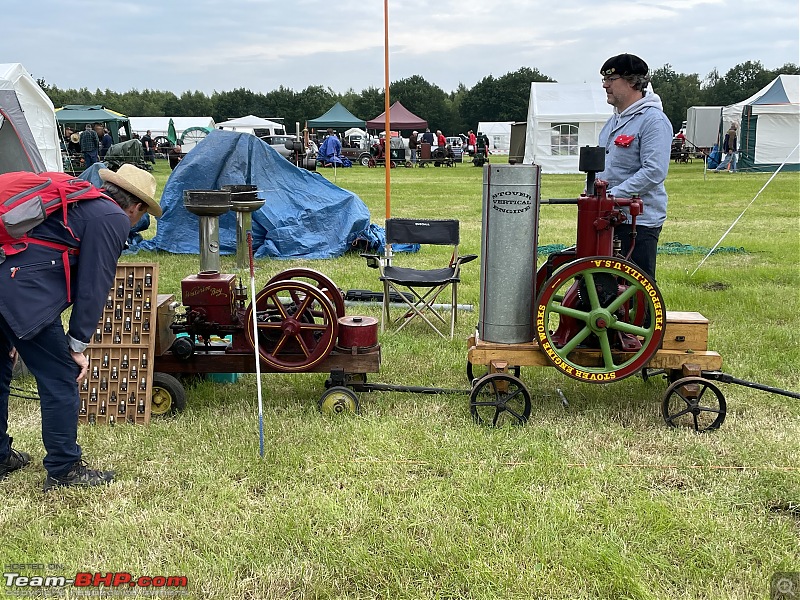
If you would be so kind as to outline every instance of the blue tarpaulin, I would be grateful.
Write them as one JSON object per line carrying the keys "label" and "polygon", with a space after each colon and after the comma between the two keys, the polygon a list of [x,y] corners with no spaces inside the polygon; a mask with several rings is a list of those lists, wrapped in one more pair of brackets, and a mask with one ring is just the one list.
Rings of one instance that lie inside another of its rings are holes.
{"label": "blue tarpaulin", "polygon": [[[370,227],[370,214],[368,208],[358,196],[333,184],[318,174],[296,167],[263,141],[251,134],[214,130],[179,162],[166,184],[161,197],[163,216],[159,218],[156,237],[135,245],[132,249],[159,250],[182,254],[199,254],[199,218],[186,210],[183,204],[183,191],[188,190],[218,190],[227,185],[255,185],[258,190],[258,197],[265,200],[264,207],[252,213],[253,246],[255,257],[323,259],[340,256],[348,250],[356,238],[363,237]],[[236,254],[236,214],[230,211],[220,217],[220,253]]]}

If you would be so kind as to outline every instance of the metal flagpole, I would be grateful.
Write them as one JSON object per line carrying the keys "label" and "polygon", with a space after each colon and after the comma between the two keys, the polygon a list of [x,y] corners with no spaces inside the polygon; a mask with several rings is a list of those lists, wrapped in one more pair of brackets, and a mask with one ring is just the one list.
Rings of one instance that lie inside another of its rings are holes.
{"label": "metal flagpole", "polygon": [[257,316],[253,252],[252,231],[247,231],[247,240],[249,255],[250,283],[252,308],[252,322],[257,383],[258,412],[259,428],[259,454],[263,458],[264,452],[263,406],[259,348],[258,339]]}
{"label": "metal flagpole", "polygon": [[389,81],[389,35],[388,0],[384,0],[384,38],[385,48],[384,52],[385,66],[385,75],[384,79],[385,91],[385,127],[384,150],[385,178],[385,207],[386,219],[390,219],[391,191],[390,184],[391,160],[390,137],[390,104]]}

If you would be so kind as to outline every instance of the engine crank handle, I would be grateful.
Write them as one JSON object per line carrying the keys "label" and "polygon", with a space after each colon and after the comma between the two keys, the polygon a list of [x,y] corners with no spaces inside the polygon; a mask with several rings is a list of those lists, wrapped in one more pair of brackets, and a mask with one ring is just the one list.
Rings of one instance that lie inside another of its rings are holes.
{"label": "engine crank handle", "polygon": [[578,198],[551,198],[547,200],[542,200],[541,203],[548,204],[578,204]]}
{"label": "engine crank handle", "polygon": [[790,397],[796,399],[800,399],[800,393],[790,391],[736,378],[729,374],[717,371],[702,371],[702,376],[707,379],[719,381],[723,383],[729,383],[743,386],[784,396]]}

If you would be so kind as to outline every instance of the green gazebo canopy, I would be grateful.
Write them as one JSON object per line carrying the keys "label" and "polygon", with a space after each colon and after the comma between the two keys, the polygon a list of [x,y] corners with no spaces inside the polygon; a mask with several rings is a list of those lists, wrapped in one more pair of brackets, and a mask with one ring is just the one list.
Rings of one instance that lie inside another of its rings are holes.
{"label": "green gazebo canopy", "polygon": [[331,128],[344,129],[358,127],[363,129],[365,126],[365,121],[356,117],[340,103],[336,102],[334,106],[318,118],[307,121],[307,126],[314,128]]}
{"label": "green gazebo canopy", "polygon": [[83,131],[86,123],[90,124],[97,122],[107,127],[114,143],[120,142],[119,129],[124,126],[127,139],[131,139],[130,123],[127,116],[99,105],[66,105],[55,110],[56,118],[60,126],[70,126],[77,132]]}

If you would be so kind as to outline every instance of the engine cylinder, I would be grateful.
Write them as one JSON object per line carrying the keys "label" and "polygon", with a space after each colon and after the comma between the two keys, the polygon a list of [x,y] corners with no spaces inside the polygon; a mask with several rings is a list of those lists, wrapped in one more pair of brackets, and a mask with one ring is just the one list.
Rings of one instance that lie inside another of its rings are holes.
{"label": "engine cylinder", "polygon": [[532,306],[536,291],[535,287],[540,189],[540,168],[536,165],[514,165],[488,164],[483,166],[483,202],[480,283],[480,315],[478,327],[479,336],[483,340],[496,343],[524,343],[533,340],[533,325]]}

